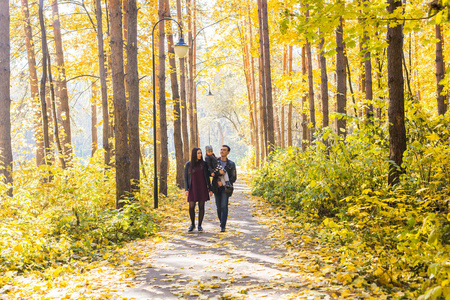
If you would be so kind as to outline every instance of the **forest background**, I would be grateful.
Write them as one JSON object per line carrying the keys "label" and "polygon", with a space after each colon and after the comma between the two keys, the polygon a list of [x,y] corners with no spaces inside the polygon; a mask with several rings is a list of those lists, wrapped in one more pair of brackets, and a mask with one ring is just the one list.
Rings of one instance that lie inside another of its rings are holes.
{"label": "forest background", "polygon": [[[116,0],[46,1],[4,0],[0,8],[1,102],[1,143],[4,181],[2,185],[0,255],[1,286],[13,283],[17,275],[57,276],[62,265],[66,269],[76,261],[98,259],[110,247],[116,247],[126,241],[156,233],[159,218],[153,191],[158,181],[162,206],[170,202],[183,186],[182,168],[194,146],[230,144],[232,156],[253,178],[254,192],[286,214],[286,226],[290,226],[288,247],[327,245],[332,253],[343,255],[333,272],[340,283],[372,294],[386,293],[399,298],[450,298],[449,125],[448,104],[449,70],[446,65],[449,10],[449,1],[334,1],[195,1],[154,1]],[[175,58],[172,46],[180,36],[180,27],[190,47],[187,58]],[[152,88],[154,72],[156,89]],[[158,98],[153,108],[152,97]]]}

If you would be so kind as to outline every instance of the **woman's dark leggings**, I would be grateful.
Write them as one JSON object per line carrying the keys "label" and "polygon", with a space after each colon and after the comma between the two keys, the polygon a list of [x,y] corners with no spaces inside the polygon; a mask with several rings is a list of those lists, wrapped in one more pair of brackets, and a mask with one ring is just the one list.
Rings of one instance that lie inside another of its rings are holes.
{"label": "woman's dark leggings", "polygon": [[[203,200],[202,202],[198,202],[199,206],[198,227],[199,226],[201,226],[203,221],[205,210],[205,203]],[[195,210],[196,202],[191,201],[190,203],[189,201],[189,213],[191,221],[191,224],[195,226]]]}

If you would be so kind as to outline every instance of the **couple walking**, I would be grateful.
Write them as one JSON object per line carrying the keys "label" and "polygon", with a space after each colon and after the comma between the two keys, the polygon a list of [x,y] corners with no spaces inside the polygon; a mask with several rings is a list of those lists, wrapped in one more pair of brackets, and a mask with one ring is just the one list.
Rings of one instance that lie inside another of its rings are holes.
{"label": "couple walking", "polygon": [[[189,205],[189,212],[191,224],[188,230],[190,232],[194,230],[195,226],[195,208],[197,201],[199,206],[198,227],[198,232],[203,231],[202,224],[205,211],[205,202],[209,200],[213,193],[215,198],[218,216],[220,223],[221,232],[225,232],[226,225],[228,214],[228,199],[231,195],[232,191],[232,185],[236,180],[236,168],[235,163],[227,158],[230,151],[230,147],[226,145],[222,145],[220,152],[220,157],[216,159],[211,146],[206,146],[206,155],[205,160],[203,160],[201,148],[193,148],[191,154],[191,160],[186,163],[185,168],[185,191]],[[213,177],[212,184],[210,178]]]}

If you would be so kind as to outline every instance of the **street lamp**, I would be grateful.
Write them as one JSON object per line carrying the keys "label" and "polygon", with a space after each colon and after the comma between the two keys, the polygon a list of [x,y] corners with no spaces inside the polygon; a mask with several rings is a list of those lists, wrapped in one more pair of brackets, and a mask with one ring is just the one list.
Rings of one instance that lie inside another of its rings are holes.
{"label": "street lamp", "polygon": [[162,18],[155,23],[152,30],[152,57],[153,77],[152,75],[153,83],[153,127],[154,149],[154,209],[158,208],[158,187],[157,164],[157,156],[156,149],[157,151],[156,132],[156,91],[155,83],[156,79],[155,68],[155,62],[154,39],[154,31],[157,25],[162,21],[166,20],[175,22],[178,26],[180,30],[180,38],[178,42],[173,46],[175,55],[181,58],[185,57],[187,55],[189,46],[184,42],[183,38],[183,34],[182,27],[176,20],[169,18]]}
{"label": "street lamp", "polygon": [[200,84],[204,84],[204,83],[208,84],[208,94],[206,96],[209,100],[213,100],[214,99],[214,95],[211,92],[211,87],[209,82],[203,81],[198,81],[196,85],[198,86]]}

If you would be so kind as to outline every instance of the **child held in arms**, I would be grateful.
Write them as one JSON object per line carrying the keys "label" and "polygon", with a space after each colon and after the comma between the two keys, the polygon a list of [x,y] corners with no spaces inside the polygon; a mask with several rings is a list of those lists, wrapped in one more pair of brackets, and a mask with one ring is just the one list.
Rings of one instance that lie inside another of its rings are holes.
{"label": "child held in arms", "polygon": [[205,160],[208,166],[208,169],[211,174],[211,177],[214,177],[214,173],[222,170],[226,173],[224,175],[220,175],[219,178],[222,184],[222,186],[230,186],[229,178],[227,173],[225,169],[219,164],[218,160],[213,151],[212,145],[208,145],[204,147],[206,152]]}

